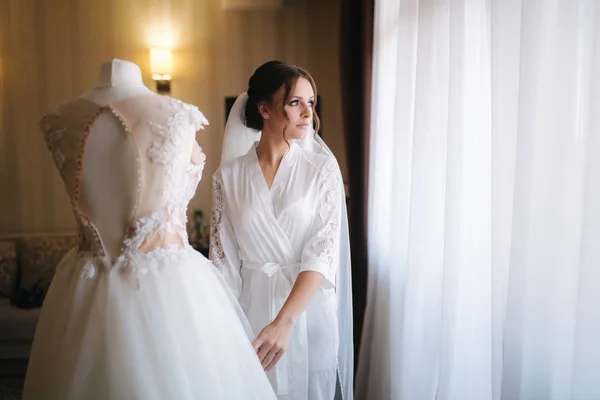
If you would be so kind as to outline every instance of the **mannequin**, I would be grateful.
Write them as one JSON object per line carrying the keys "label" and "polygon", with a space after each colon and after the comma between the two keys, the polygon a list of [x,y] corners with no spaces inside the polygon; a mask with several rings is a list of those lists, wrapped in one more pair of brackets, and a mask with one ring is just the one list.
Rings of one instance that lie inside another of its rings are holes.
{"label": "mannequin", "polygon": [[[134,145],[120,122],[110,112],[104,112],[99,116],[91,130],[84,159],[83,181],[102,182],[91,187],[83,186],[82,191],[82,199],[84,204],[92,205],[84,211],[96,221],[97,227],[104,239],[104,244],[113,262],[118,253],[127,228],[124,217],[134,205],[129,202],[121,202],[117,208],[114,202],[85,201],[88,199],[111,198],[111,194],[117,194],[122,186],[135,186],[137,178],[136,159],[120,155],[123,151],[129,152]],[[146,96],[160,96],[144,86],[140,68],[132,62],[114,59],[101,65],[99,76],[93,87],[79,97],[101,106],[107,106],[131,98]],[[115,219],[109,218],[96,218],[97,215],[113,215]],[[98,179],[99,176],[108,177],[118,177],[121,179]],[[116,162],[106,163],[105,159],[112,159]]]}
{"label": "mannequin", "polygon": [[131,62],[117,59],[114,59],[101,65],[100,73],[94,86],[88,91],[83,94],[79,97],[88,100],[102,106],[105,106],[124,99],[138,96],[156,94],[144,86],[140,68],[135,64]]}

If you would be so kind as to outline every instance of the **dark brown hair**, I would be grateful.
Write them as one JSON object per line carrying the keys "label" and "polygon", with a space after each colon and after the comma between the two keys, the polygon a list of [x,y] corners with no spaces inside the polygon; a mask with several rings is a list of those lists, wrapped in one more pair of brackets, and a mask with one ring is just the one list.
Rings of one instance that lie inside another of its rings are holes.
{"label": "dark brown hair", "polygon": [[[299,67],[279,61],[270,61],[257,68],[252,76],[249,80],[247,93],[248,98],[244,112],[244,123],[247,127],[258,131],[262,130],[264,121],[262,116],[259,111],[259,105],[264,102],[272,104],[273,96],[283,85],[285,89],[282,108],[284,115],[287,120],[287,114],[285,111],[285,106],[289,100],[290,94],[297,81],[301,77],[307,79],[310,83],[314,92],[314,100],[312,108],[312,112],[315,123],[315,136],[318,132],[320,127],[320,121],[315,109],[317,96],[316,85],[311,75],[305,70]],[[285,129],[283,133],[285,137]]]}

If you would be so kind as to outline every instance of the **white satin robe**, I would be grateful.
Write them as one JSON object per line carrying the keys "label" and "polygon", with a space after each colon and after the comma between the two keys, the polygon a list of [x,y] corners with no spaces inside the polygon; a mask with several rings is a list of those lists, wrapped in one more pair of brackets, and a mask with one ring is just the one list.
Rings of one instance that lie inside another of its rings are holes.
{"label": "white satin robe", "polygon": [[275,368],[268,372],[268,376],[280,400],[331,400],[335,391],[338,363],[337,356],[339,340],[335,286],[338,266],[340,233],[342,178],[335,158],[322,154],[317,154],[293,143],[291,148],[284,157],[269,190],[259,165],[254,145],[246,155],[222,165],[213,178],[213,201],[210,257],[239,299],[252,327],[257,334],[275,318],[286,300],[299,273],[303,271],[316,271],[324,276],[322,285],[303,314],[295,325],[288,349]]}

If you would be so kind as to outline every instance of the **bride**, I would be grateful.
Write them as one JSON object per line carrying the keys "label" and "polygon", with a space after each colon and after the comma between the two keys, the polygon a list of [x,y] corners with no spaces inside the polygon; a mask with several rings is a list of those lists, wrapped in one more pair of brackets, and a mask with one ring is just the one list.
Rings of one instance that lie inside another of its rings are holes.
{"label": "bride", "polygon": [[315,110],[317,95],[315,81],[305,69],[278,61],[270,61],[258,67],[250,79],[247,92],[241,94],[232,107],[225,131],[221,166],[213,177],[213,202],[211,236],[211,258],[237,296],[257,336],[253,343],[279,400],[352,400],[353,356],[351,282],[347,216],[341,175],[334,155],[313,128],[314,121],[317,133],[319,125]]}

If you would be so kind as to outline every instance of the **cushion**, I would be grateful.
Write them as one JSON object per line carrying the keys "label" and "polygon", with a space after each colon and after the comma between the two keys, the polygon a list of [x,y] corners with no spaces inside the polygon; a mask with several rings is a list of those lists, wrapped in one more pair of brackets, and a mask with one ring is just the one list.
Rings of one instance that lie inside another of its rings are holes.
{"label": "cushion", "polygon": [[18,277],[18,269],[16,247],[16,241],[0,241],[0,297],[12,297],[17,285]]}
{"label": "cushion", "polygon": [[77,240],[77,236],[49,236],[47,237],[39,237],[23,238],[18,241],[19,262],[21,271],[21,275],[19,287],[24,290],[29,291],[39,286],[45,292],[48,290],[57,266],[65,254],[72,248],[76,246]]}

